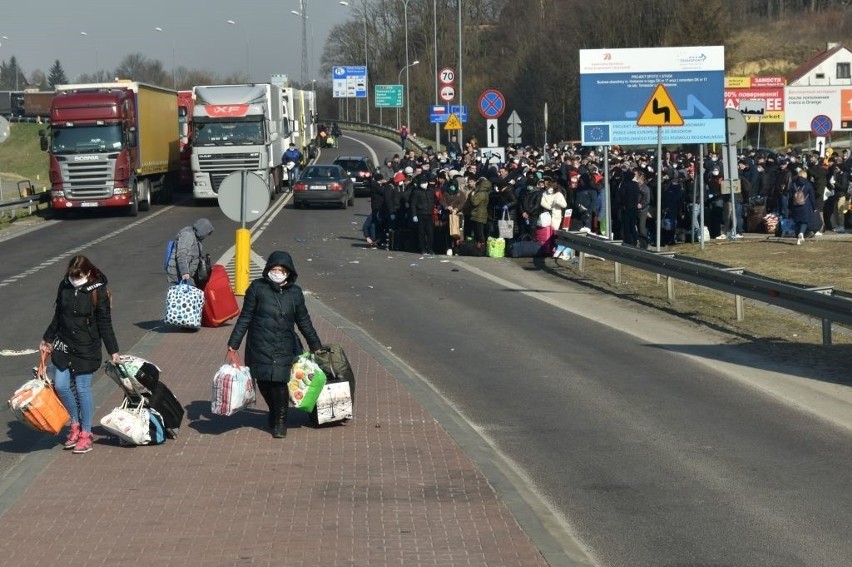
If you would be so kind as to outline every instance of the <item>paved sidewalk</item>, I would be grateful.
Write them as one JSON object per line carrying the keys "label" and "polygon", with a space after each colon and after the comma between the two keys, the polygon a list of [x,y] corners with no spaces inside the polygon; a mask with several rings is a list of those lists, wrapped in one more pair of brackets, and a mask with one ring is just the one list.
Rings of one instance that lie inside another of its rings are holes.
{"label": "paved sidewalk", "polygon": [[[324,343],[341,343],[354,366],[357,382],[356,420],[343,425],[312,429],[305,413],[291,409],[287,439],[273,439],[267,429],[262,399],[257,408],[227,418],[210,414],[211,378],[223,360],[230,326],[193,332],[152,331],[131,353],[147,357],[163,368],[162,378],[186,407],[187,416],[178,438],[158,447],[121,447],[98,426],[94,452],[77,456],[56,446],[48,451],[47,466],[37,468],[0,520],[0,549],[6,565],[62,566],[324,566],[443,565],[534,566],[547,564],[470,458],[380,362],[312,308],[312,318]],[[96,422],[121,400],[119,390],[110,388],[105,402],[96,410]],[[100,388],[109,379],[99,373]]]}

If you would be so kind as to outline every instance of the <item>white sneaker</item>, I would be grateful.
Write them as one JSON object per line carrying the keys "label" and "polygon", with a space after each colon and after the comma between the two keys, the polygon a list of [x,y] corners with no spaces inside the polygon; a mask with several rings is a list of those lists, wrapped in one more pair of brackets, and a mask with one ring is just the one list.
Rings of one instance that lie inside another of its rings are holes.
{"label": "white sneaker", "polygon": [[817,231],[814,233],[814,237],[819,237],[823,236],[823,233],[821,231]]}
{"label": "white sneaker", "polygon": [[798,234],[796,245],[802,245],[804,241],[804,235],[801,233]]}
{"label": "white sneaker", "polygon": [[591,233],[591,229],[587,227],[583,227],[579,229],[578,232],[585,233]]}
{"label": "white sneaker", "polygon": [[718,235],[720,236],[715,237],[716,240],[726,240],[728,239],[727,235],[723,234]]}
{"label": "white sneaker", "polygon": [[844,233],[846,232],[844,227],[835,227],[833,230],[833,232],[838,233]]}
{"label": "white sneaker", "polygon": [[734,239],[742,239],[745,237],[741,234],[735,234],[735,235],[731,237]]}

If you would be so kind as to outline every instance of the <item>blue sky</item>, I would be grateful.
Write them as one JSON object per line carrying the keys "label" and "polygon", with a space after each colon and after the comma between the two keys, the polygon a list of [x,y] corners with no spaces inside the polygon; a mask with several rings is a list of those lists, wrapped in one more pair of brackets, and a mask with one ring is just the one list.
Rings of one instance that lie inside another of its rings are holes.
{"label": "blue sky", "polygon": [[339,4],[338,0],[124,0],[47,0],[35,1],[23,0],[4,10],[0,27],[0,52],[0,60],[8,61],[13,55],[28,77],[37,68],[47,73],[55,60],[59,59],[70,81],[80,74],[116,68],[126,55],[138,53],[161,62],[168,73],[174,64],[193,69],[208,69],[222,76],[248,70],[252,82],[267,82],[272,74],[285,73],[298,82],[301,76],[302,18],[290,12],[301,10],[301,2],[307,2],[307,44],[311,79],[326,80],[331,78],[317,76],[324,43],[332,26],[347,20],[352,15],[351,9]]}

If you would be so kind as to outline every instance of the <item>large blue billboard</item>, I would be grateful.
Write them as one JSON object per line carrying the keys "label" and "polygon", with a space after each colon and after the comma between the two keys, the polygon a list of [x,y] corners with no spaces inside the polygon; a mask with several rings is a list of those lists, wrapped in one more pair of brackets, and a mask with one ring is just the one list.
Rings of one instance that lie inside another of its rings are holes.
{"label": "large blue billboard", "polygon": [[726,120],[724,101],[724,48],[720,46],[699,47],[645,48],[640,49],[580,50],[581,138],[583,145],[653,145],[657,143],[658,127],[640,126],[637,122],[659,85],[663,85],[684,122],[682,126],[661,125],[662,141],[668,144],[707,143],[724,143]]}

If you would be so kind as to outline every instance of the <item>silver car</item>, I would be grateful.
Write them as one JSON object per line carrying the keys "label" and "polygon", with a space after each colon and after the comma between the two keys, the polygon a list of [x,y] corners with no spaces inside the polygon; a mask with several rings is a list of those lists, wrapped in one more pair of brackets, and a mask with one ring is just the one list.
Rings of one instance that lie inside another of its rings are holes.
{"label": "silver car", "polygon": [[354,185],[346,170],[337,165],[328,164],[326,165],[310,165],[305,168],[293,186],[293,202],[294,208],[301,208],[306,205],[312,205],[316,204],[325,205],[332,204],[344,209],[354,205]]}

